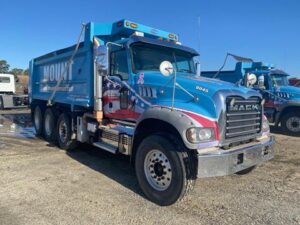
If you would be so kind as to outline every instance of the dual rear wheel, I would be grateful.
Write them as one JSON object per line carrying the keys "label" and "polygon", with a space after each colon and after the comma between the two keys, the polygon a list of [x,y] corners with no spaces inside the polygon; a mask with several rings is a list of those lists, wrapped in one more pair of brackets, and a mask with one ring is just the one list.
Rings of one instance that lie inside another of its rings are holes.
{"label": "dual rear wheel", "polygon": [[2,96],[0,96],[0,110],[3,110],[4,108],[4,104]]}
{"label": "dual rear wheel", "polygon": [[43,137],[50,142],[57,143],[59,147],[66,150],[70,150],[76,147],[77,141],[72,138],[72,125],[70,116],[64,112],[60,113],[53,108],[49,107],[44,110],[39,106],[35,106],[33,113],[33,121],[36,132],[36,136]]}

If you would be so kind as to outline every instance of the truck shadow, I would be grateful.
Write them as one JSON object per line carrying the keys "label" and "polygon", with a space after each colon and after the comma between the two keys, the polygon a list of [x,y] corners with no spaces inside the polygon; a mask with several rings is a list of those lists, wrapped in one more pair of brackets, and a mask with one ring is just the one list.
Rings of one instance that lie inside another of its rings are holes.
{"label": "truck shadow", "polygon": [[285,135],[291,137],[296,136],[294,135],[288,134],[282,131],[281,127],[279,126],[270,125],[270,130],[271,134],[276,134]]}
{"label": "truck shadow", "polygon": [[280,127],[272,125],[270,125],[270,132],[274,134],[284,134],[280,128]]}
{"label": "truck shadow", "polygon": [[122,155],[114,155],[110,153],[100,149],[90,146],[86,144],[81,144],[78,148],[72,151],[67,151],[67,155],[73,159],[86,166],[96,171],[117,182],[123,186],[144,198],[146,198],[140,189],[136,178],[134,169],[132,165],[128,156]]}
{"label": "truck shadow", "polygon": [[[100,149],[94,147],[87,144],[80,144],[75,150],[65,152],[68,156],[82,164],[96,171],[117,182],[123,186],[144,198],[146,198],[140,189],[136,178],[134,169],[132,165],[128,156],[122,155],[114,155],[110,153]],[[35,136],[34,128],[32,127],[32,123],[31,119],[30,112],[24,111],[26,112],[18,111],[14,112],[8,111],[3,112],[5,113],[1,113],[0,120],[0,130],[4,131],[17,137],[28,139],[35,138],[40,138]],[[57,148],[57,145],[48,142],[47,146],[50,147]]]}

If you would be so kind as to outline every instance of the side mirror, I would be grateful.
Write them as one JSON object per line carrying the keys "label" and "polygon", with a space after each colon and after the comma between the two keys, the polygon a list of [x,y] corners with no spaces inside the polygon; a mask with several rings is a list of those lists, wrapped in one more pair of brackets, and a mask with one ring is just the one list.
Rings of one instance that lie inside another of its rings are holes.
{"label": "side mirror", "polygon": [[161,61],[160,67],[160,71],[163,76],[171,76],[169,75],[173,74],[174,70],[174,68],[171,62],[167,61],[163,61],[162,63]]}
{"label": "side mirror", "polygon": [[109,50],[107,46],[103,45],[102,45],[98,47],[97,46],[95,54],[96,66],[95,64],[96,68],[97,75],[102,76],[107,76],[109,72]]}
{"label": "side mirror", "polygon": [[262,75],[258,77],[258,88],[261,90],[265,90],[266,89],[264,85],[264,79],[265,79],[263,75]]}
{"label": "side mirror", "polygon": [[198,62],[197,61],[195,65],[196,67],[196,76],[201,76],[201,64]]}
{"label": "side mirror", "polygon": [[247,74],[247,83],[248,85],[246,86],[250,85],[248,86],[252,86],[256,84],[257,80],[257,78],[255,74]]}

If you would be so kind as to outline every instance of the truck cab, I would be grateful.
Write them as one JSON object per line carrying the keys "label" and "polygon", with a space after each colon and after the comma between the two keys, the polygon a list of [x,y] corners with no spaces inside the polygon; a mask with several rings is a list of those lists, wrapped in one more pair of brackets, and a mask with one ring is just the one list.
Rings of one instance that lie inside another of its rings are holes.
{"label": "truck cab", "polygon": [[[222,71],[217,78],[218,79],[250,87],[260,92],[263,96],[265,100],[264,109],[269,122],[274,123],[276,127],[280,124],[284,132],[291,135],[300,135],[300,88],[289,85],[289,74],[281,70],[276,69],[274,65],[261,62],[246,63],[238,62],[234,71]],[[202,72],[202,76],[211,77],[216,73],[212,71]],[[255,82],[251,84],[247,82],[248,76],[252,76]]]}
{"label": "truck cab", "polygon": [[15,79],[14,75],[10,74],[0,74],[0,110],[21,107],[26,107],[27,104],[28,106],[28,96],[26,95],[17,95],[16,92]]}
{"label": "truck cab", "polygon": [[0,94],[15,94],[16,90],[15,85],[15,80],[14,75],[10,74],[0,74]]}
{"label": "truck cab", "polygon": [[249,173],[258,165],[272,158],[274,139],[270,134],[267,119],[263,116],[262,97],[257,91],[225,82],[199,76],[197,65],[194,60],[199,55],[195,50],[181,44],[175,34],[146,26],[126,20],[122,20],[114,23],[104,24],[89,23],[83,27],[85,32],[84,41],[74,46],[52,52],[34,59],[30,63],[30,85],[29,89],[33,121],[37,134],[49,141],[57,143],[60,148],[69,150],[75,147],[77,142],[88,143],[96,147],[114,154],[124,154],[129,156],[134,165],[139,185],[148,198],[159,205],[170,205],[183,198],[193,185],[196,178],[200,178]]}

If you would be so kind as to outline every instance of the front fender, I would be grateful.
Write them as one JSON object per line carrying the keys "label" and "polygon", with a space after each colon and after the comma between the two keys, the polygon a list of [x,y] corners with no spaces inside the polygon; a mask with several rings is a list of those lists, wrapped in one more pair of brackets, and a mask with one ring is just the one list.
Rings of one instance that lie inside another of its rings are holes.
{"label": "front fender", "polygon": [[275,125],[278,125],[281,120],[282,116],[291,109],[291,110],[296,108],[299,109],[300,109],[300,101],[289,101],[285,103],[279,106],[281,107],[278,108],[278,112],[276,113],[275,120]]}
{"label": "front fender", "polygon": [[[156,106],[155,107],[151,107],[146,110],[142,115],[137,122],[137,128],[141,122],[147,119],[157,119],[165,122],[171,125],[177,130],[181,137],[185,145],[188,149],[198,149],[202,147],[211,147],[209,146],[205,142],[205,146],[197,144],[190,143],[187,139],[186,136],[186,130],[192,127],[201,127],[205,126],[206,128],[206,124],[200,124],[199,120],[198,120],[196,115],[191,112],[187,112],[183,110],[177,109],[172,109],[168,107],[164,107]],[[214,141],[213,145],[217,145]]]}

